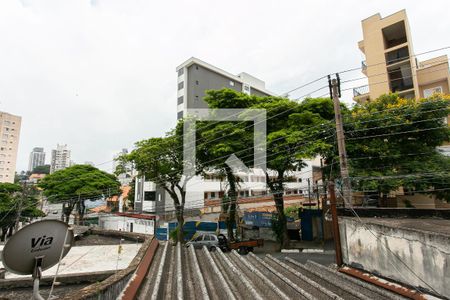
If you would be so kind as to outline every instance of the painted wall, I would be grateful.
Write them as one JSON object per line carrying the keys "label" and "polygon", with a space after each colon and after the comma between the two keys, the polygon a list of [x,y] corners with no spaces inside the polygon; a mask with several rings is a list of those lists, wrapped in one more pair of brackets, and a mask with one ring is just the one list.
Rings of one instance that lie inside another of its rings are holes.
{"label": "painted wall", "polygon": [[154,235],[154,220],[141,219],[124,217],[125,216],[99,216],[99,226],[101,229],[123,231],[139,233],[148,234]]}
{"label": "painted wall", "polygon": [[[363,218],[366,226],[362,226],[360,222],[354,218],[342,217],[339,223],[344,263],[354,266],[409,285],[418,286],[431,290],[430,285],[435,291],[450,298],[450,290],[447,282],[450,277],[450,235],[440,234],[414,229],[386,225],[381,221],[371,221]],[[418,218],[416,222],[421,222]]]}

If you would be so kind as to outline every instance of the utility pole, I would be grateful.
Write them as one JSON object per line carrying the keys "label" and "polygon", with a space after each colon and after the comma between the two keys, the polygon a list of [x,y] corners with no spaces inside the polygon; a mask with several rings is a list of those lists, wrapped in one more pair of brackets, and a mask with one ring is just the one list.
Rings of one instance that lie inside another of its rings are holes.
{"label": "utility pole", "polygon": [[336,203],[335,186],[334,181],[330,180],[328,184],[329,193],[330,197],[330,207],[332,218],[332,229],[335,247],[336,263],[339,267],[343,264],[341,247],[340,236]]}
{"label": "utility pole", "polygon": [[310,178],[307,178],[308,186],[308,194],[309,208],[311,208],[311,197],[310,193],[311,195],[310,184]]}
{"label": "utility pole", "polygon": [[331,79],[330,75],[328,75],[328,79],[331,96],[333,100],[335,116],[337,140],[340,166],[340,170],[343,187],[344,206],[346,201],[347,201],[350,206],[352,206],[352,202],[351,185],[350,181],[347,161],[347,157],[345,143],[345,139],[343,127],[342,117],[340,109],[340,102],[339,97],[341,96],[340,89],[340,81],[339,74],[336,74],[336,79]]}

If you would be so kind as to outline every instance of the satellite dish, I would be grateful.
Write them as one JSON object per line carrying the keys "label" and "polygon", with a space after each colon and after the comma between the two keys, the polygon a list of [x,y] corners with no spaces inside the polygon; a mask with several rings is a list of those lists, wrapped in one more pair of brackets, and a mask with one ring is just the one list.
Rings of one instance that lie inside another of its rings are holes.
{"label": "satellite dish", "polygon": [[26,226],[13,235],[7,242],[2,251],[2,261],[5,268],[10,272],[22,275],[32,275],[35,282],[33,295],[35,299],[42,299],[38,291],[41,272],[52,267],[60,261],[69,251],[72,245],[74,237],[72,229],[66,223],[56,220],[42,220]]}

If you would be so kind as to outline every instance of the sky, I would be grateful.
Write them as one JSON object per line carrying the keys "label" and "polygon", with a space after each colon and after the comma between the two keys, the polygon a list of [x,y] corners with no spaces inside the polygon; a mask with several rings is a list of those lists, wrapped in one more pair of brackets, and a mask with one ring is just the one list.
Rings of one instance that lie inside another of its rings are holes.
{"label": "sky", "polygon": [[[358,67],[364,58],[356,44],[362,37],[361,20],[377,13],[386,16],[405,8],[410,22],[415,54],[450,45],[450,0],[431,1],[426,5],[419,1],[382,0],[372,1],[298,1],[235,0],[221,1],[191,0],[187,1],[91,0],[64,1],[60,0],[5,0],[0,2],[0,110],[22,116],[22,124],[18,156],[17,171],[26,170],[30,153],[33,147],[44,147],[49,163],[51,150],[58,144],[67,144],[76,163],[93,162],[106,171],[111,171],[113,155],[123,148],[132,149],[135,141],[161,136],[176,125],[176,67],[193,56],[234,74],[246,72],[265,81],[267,90],[280,94],[327,74]],[[312,85],[290,94],[292,98],[310,94],[315,97],[327,93],[326,89],[316,93],[311,93],[317,86]],[[343,80],[362,77],[360,71],[342,74]],[[366,84],[363,80],[349,83],[342,88],[348,88]],[[351,103],[351,92],[343,94],[343,101]],[[450,54],[447,50],[430,55]],[[319,88],[327,82],[319,82]]]}

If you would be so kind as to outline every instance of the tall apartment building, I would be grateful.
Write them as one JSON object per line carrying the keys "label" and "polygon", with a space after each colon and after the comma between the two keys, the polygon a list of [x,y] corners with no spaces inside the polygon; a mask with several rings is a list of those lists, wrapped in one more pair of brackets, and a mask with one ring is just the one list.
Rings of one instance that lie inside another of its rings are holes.
{"label": "tall apartment building", "polygon": [[0,112],[0,132],[1,136],[0,155],[0,182],[5,183],[13,183],[14,181],[16,166],[18,147],[20,135],[21,125],[21,117],[17,116],[4,112]]}
{"label": "tall apartment building", "polygon": [[275,95],[265,89],[265,82],[244,72],[234,75],[194,57],[192,57],[177,67],[176,69],[178,76],[177,85],[178,83],[177,102],[177,119],[182,118],[186,109],[199,108],[208,108],[207,103],[203,100],[206,90],[219,90],[223,88],[229,88],[244,93],[261,96]]}
{"label": "tall apartment building", "polygon": [[36,167],[45,165],[45,157],[46,155],[44,151],[44,148],[40,147],[35,147],[30,154],[29,159],[28,171],[30,171],[30,172]]}
{"label": "tall apartment building", "polygon": [[65,145],[61,145],[57,144],[57,148],[53,150],[52,151],[51,160],[51,164],[50,173],[54,173],[56,171],[64,169],[70,166],[71,164],[70,155],[71,157],[71,152],[68,148],[66,144]]}
{"label": "tall apartment building", "polygon": [[384,93],[395,92],[405,98],[417,99],[430,96],[434,93],[449,93],[450,80],[448,58],[444,55],[420,62],[414,53],[409,23],[405,9],[393,14],[383,18],[378,13],[362,21],[363,40],[358,43],[359,48],[365,56],[366,60],[362,62],[362,73],[368,77],[368,85],[355,88],[353,92],[355,101],[361,103],[375,99]]}

